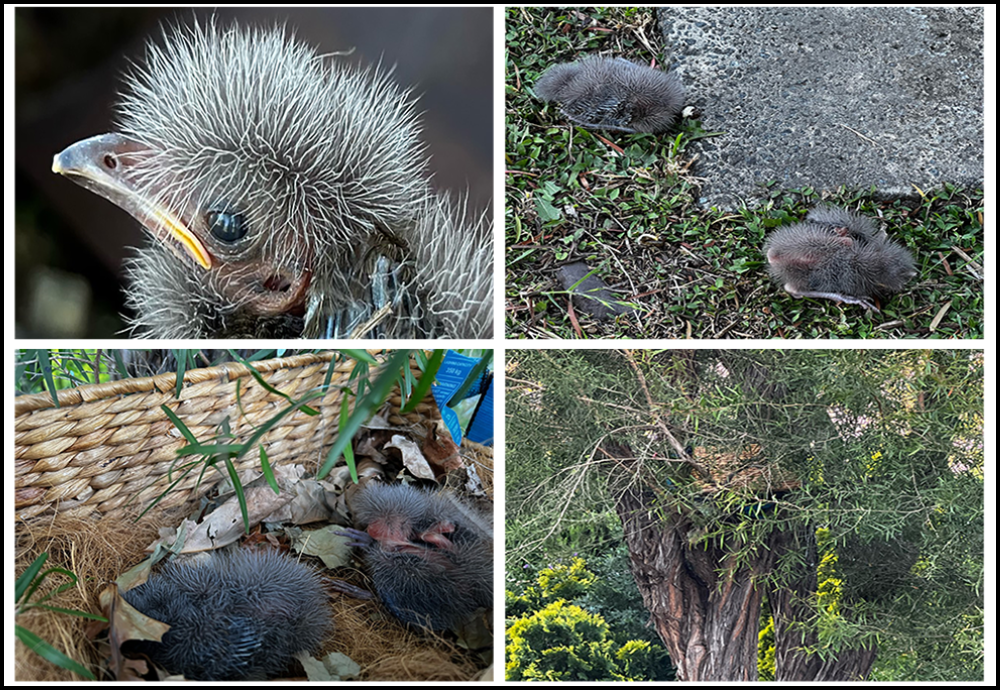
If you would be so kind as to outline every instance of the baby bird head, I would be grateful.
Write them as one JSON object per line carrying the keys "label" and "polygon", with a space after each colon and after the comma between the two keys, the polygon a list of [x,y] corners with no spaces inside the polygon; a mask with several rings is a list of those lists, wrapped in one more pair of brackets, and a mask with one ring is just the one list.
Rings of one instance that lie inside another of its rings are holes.
{"label": "baby bird head", "polygon": [[114,202],[134,216],[194,274],[228,303],[264,317],[303,312],[310,279],[324,261],[375,241],[397,242],[392,230],[413,221],[427,196],[426,160],[413,100],[378,68],[363,69],[316,53],[281,29],[223,28],[213,22],[166,30],[161,45],[150,45],[142,63],[133,67],[117,110],[117,131],[78,142],[54,157],[53,169]]}

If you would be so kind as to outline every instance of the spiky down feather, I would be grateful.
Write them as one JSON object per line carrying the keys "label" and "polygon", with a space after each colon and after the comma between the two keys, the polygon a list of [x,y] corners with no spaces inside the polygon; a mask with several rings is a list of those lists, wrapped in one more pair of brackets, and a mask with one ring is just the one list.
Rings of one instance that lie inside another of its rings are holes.
{"label": "spiky down feather", "polygon": [[418,140],[420,128],[413,100],[377,68],[357,68],[337,59],[326,61],[279,29],[220,28],[213,22],[164,32],[163,45],[149,45],[144,64],[133,67],[117,111],[119,130],[152,151],[135,169],[135,185],[168,208],[207,208],[217,204],[233,204],[244,215],[263,253],[321,251],[413,220],[427,195],[425,146]]}
{"label": "spiky down feather", "polygon": [[665,72],[618,57],[589,56],[575,62],[553,65],[544,72],[533,87],[536,94],[541,100],[558,102],[562,113],[572,121],[586,127],[632,132],[659,132],[668,128],[676,119],[683,107],[685,92],[679,77],[673,72]]}
{"label": "spiky down feather", "polygon": [[283,275],[299,275],[308,270],[312,276],[304,316],[256,317],[248,305],[256,296],[238,286],[248,269],[201,273],[159,248],[144,250],[126,267],[132,288],[126,300],[136,315],[131,322],[133,335],[163,338],[249,337],[349,337],[380,310],[372,302],[373,282],[391,276],[390,316],[357,337],[490,337],[492,333],[492,251],[489,219],[467,219],[463,204],[454,205],[433,193],[426,179],[426,150],[419,140],[420,126],[411,93],[396,86],[381,66],[358,68],[339,58],[322,58],[281,29],[221,28],[213,21],[165,30],[161,45],[150,45],[143,62],[132,67],[117,113],[118,130],[146,150],[130,172],[132,185],[153,203],[168,209],[239,212],[251,231],[238,245],[238,254],[281,262]]}
{"label": "spiky down feather", "polygon": [[135,643],[136,648],[173,674],[181,674],[192,680],[261,680],[286,670],[296,652],[312,652],[332,630],[327,598],[318,573],[275,551],[240,550],[230,555],[211,554],[205,561],[194,564],[171,563],[145,583],[124,593],[124,598],[135,608],[148,616],[171,626],[160,642]]}
{"label": "spiky down feather", "polygon": [[[380,598],[398,619],[411,625],[437,630],[445,630],[461,625],[478,609],[492,607],[493,542],[491,517],[460,503],[459,499],[401,484],[390,485],[371,483],[354,500],[355,521],[368,527],[377,521],[396,526],[397,536],[410,540],[411,548],[399,549],[373,538],[364,549],[365,558]],[[449,544],[445,547],[427,542],[420,536],[444,525],[449,527],[441,533]]]}
{"label": "spiky down feather", "polygon": [[764,249],[772,278],[792,294],[812,292],[838,294],[845,297],[885,299],[902,289],[916,274],[913,257],[908,249],[894,242],[871,219],[834,206],[824,206],[811,210],[805,221],[781,228],[768,237]]}

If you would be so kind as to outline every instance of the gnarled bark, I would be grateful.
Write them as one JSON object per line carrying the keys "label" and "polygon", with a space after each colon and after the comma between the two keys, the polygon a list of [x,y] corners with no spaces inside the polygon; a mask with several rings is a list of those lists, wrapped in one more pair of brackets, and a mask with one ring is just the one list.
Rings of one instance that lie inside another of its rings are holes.
{"label": "gnarled bark", "polygon": [[[726,549],[702,544],[690,545],[688,535],[693,526],[688,518],[670,507],[659,507],[667,515],[657,514],[651,503],[653,496],[634,481],[616,482],[620,477],[610,478],[630,555],[630,567],[647,610],[676,667],[678,679],[689,681],[752,681],[757,679],[757,654],[761,593],[754,576],[768,571],[774,561],[767,547],[759,549],[759,562],[735,567],[732,556]],[[627,471],[634,466],[633,454],[627,446],[606,442],[601,448]]]}

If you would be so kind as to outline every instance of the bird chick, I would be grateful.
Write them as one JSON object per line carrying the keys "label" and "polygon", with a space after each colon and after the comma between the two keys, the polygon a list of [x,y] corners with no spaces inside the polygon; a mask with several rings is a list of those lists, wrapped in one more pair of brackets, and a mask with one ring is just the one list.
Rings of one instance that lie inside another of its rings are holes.
{"label": "bird chick", "polygon": [[668,128],[676,119],[684,105],[684,89],[678,76],[616,57],[589,56],[575,62],[554,65],[548,68],[535,84],[534,91],[541,100],[558,102],[562,113],[570,120],[585,127],[630,132],[660,132]]}
{"label": "bird chick", "polygon": [[824,298],[861,306],[879,312],[872,300],[882,300],[899,291],[917,274],[912,255],[906,248],[892,241],[869,219],[835,207],[821,207],[811,211],[804,222],[782,228],[770,235],[764,247],[772,278],[793,296]]}
{"label": "bird chick", "polygon": [[144,63],[132,71],[118,108],[118,131],[77,142],[55,157],[52,169],[115,203],[139,220],[156,240],[127,266],[133,330],[137,335],[159,338],[251,337],[490,337],[492,333],[492,253],[489,220],[465,218],[461,211],[432,191],[426,178],[427,158],[413,99],[378,68],[360,69],[335,58],[325,59],[280,29],[219,28],[214,21],[165,33],[163,45],[149,45]]}
{"label": "bird chick", "polygon": [[144,583],[124,593],[125,600],[147,616],[171,626],[159,642],[145,641],[129,643],[133,649],[146,655],[169,672],[193,680],[261,680],[285,671],[295,654],[301,651],[312,652],[332,630],[327,598],[318,574],[306,566],[276,552],[244,549],[229,555],[212,554],[202,563],[171,563]]}
{"label": "bird chick", "polygon": [[352,538],[352,545],[362,548],[377,594],[392,614],[404,623],[436,631],[448,630],[460,626],[479,608],[492,608],[493,573],[492,526],[490,517],[482,515],[453,497],[400,484],[392,485],[373,483],[363,489],[354,501],[355,523],[365,526],[364,530],[347,528],[342,532]]}

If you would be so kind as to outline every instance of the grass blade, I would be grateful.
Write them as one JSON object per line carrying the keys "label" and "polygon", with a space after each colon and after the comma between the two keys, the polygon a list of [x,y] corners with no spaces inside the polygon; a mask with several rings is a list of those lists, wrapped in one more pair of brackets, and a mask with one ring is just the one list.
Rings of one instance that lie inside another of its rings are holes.
{"label": "grass blade", "polygon": [[47,387],[53,400],[56,409],[60,407],[56,388],[54,383],[50,358],[50,351],[43,349],[35,350],[37,360]]}
{"label": "grass blade", "polygon": [[407,413],[413,411],[426,395],[434,381],[436,373],[440,369],[446,350],[442,349],[434,350],[434,351],[412,393],[406,403],[401,409],[401,413]]}
{"label": "grass blade", "polygon": [[493,353],[491,349],[485,353],[481,360],[477,363],[458,390],[452,396],[448,402],[448,406],[452,406],[456,403],[464,399],[466,395],[471,388],[479,379],[482,374],[487,368],[492,360]]}
{"label": "grass blade", "polygon": [[21,575],[17,578],[15,586],[15,603],[20,602],[23,596],[41,569],[48,557],[48,552],[43,552],[37,557]]}
{"label": "grass blade", "polygon": [[263,444],[259,446],[261,466],[263,473],[267,482],[276,495],[280,493],[280,489],[273,474],[273,470],[271,466],[265,450]]}
{"label": "grass blade", "polygon": [[21,626],[15,625],[15,636],[29,649],[48,661],[60,667],[92,680],[98,680],[91,672],[77,662],[50,645],[35,634]]}
{"label": "grass blade", "polygon": [[175,398],[179,399],[183,384],[183,379],[186,372],[187,360],[186,351],[181,349],[174,349],[173,352],[177,364],[177,368],[175,386]]}
{"label": "grass blade", "polygon": [[388,396],[402,366],[407,365],[411,354],[411,350],[400,350],[393,355],[385,366],[375,383],[371,385],[367,394],[356,403],[354,410],[347,421],[339,430],[338,437],[330,451],[325,462],[317,474],[316,479],[322,479],[329,473],[363,423],[373,414]]}

